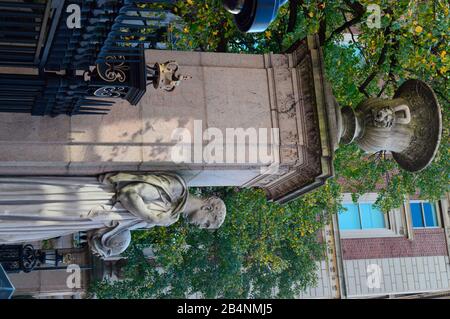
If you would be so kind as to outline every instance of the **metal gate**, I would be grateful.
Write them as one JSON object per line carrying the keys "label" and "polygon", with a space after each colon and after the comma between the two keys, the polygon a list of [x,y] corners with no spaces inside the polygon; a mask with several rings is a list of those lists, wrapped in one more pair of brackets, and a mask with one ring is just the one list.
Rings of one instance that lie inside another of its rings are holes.
{"label": "metal gate", "polygon": [[[168,8],[176,2],[172,0],[0,0],[0,67],[23,67],[34,68],[36,72],[28,75],[0,73],[0,112],[30,113],[34,115],[47,115],[106,114],[114,103],[101,98],[124,98],[132,104],[137,104],[145,92],[147,85],[147,69],[145,64],[144,49],[153,47],[163,35],[161,31],[167,23]],[[71,17],[72,11],[67,7],[75,5],[79,9],[81,25],[75,28],[69,26],[67,22]],[[161,9],[162,3],[166,7]]]}
{"label": "metal gate", "polygon": [[7,66],[35,66],[39,64],[42,50],[48,31],[48,24],[51,11],[51,1],[47,2],[43,1],[42,3],[32,2],[0,1],[0,65]]}

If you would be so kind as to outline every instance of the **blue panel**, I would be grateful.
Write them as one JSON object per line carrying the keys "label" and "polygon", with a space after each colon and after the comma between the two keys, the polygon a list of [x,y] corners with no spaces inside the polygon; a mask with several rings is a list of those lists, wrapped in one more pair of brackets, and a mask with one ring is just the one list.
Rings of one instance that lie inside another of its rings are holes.
{"label": "blue panel", "polygon": [[360,208],[362,223],[362,228],[364,229],[379,228],[385,228],[385,220],[384,215],[381,211],[376,208],[371,204],[360,204]]}
{"label": "blue panel", "polygon": [[411,215],[412,215],[413,227],[424,227],[422,212],[421,203],[410,203]]}
{"label": "blue panel", "polygon": [[360,208],[361,218],[362,222],[362,229],[374,228],[372,226],[372,225],[370,204],[359,204]]}
{"label": "blue panel", "polygon": [[13,294],[15,290],[15,289],[7,275],[3,268],[1,264],[0,265],[0,299],[10,299]]}
{"label": "blue panel", "polygon": [[372,224],[373,228],[385,228],[386,226],[385,219],[385,215],[383,212],[371,205],[371,214]]}
{"label": "blue panel", "polygon": [[425,226],[428,227],[436,227],[438,226],[438,222],[436,213],[434,205],[430,203],[423,203],[423,206],[425,218]]}
{"label": "blue panel", "polygon": [[347,209],[346,211],[339,212],[338,216],[339,224],[339,229],[344,230],[361,229],[361,225],[357,205],[353,204],[343,204],[343,207]]}

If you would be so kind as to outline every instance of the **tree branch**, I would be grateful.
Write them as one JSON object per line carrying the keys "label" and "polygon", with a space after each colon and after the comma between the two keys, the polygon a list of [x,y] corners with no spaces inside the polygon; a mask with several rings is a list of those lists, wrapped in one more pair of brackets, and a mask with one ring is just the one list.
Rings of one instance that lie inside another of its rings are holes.
{"label": "tree branch", "polygon": [[[361,53],[367,65],[368,64],[369,64],[368,60],[364,52],[363,48],[359,45],[358,41],[356,41],[354,34],[350,26],[348,29],[348,30],[351,35],[352,40],[355,45],[357,46]],[[347,23],[347,19],[345,15],[345,12],[342,12],[342,14],[345,22],[346,21]]]}
{"label": "tree branch", "polygon": [[287,33],[293,32],[297,21],[298,7],[303,4],[303,0],[290,0],[289,5],[289,11],[290,9],[289,16],[289,20],[287,28]]}
{"label": "tree branch", "polygon": [[389,25],[385,30],[384,34],[385,34],[386,41],[381,51],[380,57],[379,58],[376,64],[375,69],[359,87],[359,91],[368,97],[369,97],[369,95],[366,91],[367,86],[368,86],[379,72],[379,67],[385,62],[387,55],[387,54],[389,47],[389,41],[387,40],[388,36],[392,33],[391,29],[391,25]]}
{"label": "tree branch", "polygon": [[[387,80],[385,84],[380,91],[377,96],[380,97],[383,93],[389,83],[392,82],[395,86],[396,82],[395,75],[394,76],[393,70],[395,66],[396,66],[398,61],[396,55],[395,57],[395,54],[391,56],[391,60],[390,61],[388,75],[389,79]],[[394,42],[392,45],[393,51],[396,52],[399,48],[399,43],[398,41],[394,41]]]}
{"label": "tree branch", "polygon": [[[216,52],[228,52],[228,47],[229,37],[228,39],[225,35],[225,32],[220,32],[219,35],[220,40],[219,41],[218,45],[215,51]],[[226,21],[222,21],[222,26],[225,22]]]}
{"label": "tree branch", "polygon": [[433,89],[437,95],[441,97],[444,101],[446,101],[447,104],[450,104],[450,100],[439,90],[438,90],[435,88],[433,88]]}
{"label": "tree branch", "polygon": [[348,21],[347,21],[342,25],[333,31],[329,37],[325,40],[325,43],[327,43],[333,39],[333,37],[342,32],[346,29],[351,27],[352,26],[361,22],[363,16],[361,15],[362,16],[357,16]]}
{"label": "tree branch", "polygon": [[362,16],[365,14],[366,10],[364,5],[357,1],[345,0],[344,1],[349,8],[354,12],[356,16]]}

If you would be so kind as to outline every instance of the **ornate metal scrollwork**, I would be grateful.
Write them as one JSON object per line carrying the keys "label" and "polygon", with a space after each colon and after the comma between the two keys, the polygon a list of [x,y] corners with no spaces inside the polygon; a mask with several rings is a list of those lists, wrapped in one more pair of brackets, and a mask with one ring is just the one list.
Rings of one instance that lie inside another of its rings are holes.
{"label": "ornate metal scrollwork", "polygon": [[32,245],[26,244],[28,245],[0,245],[0,262],[7,272],[18,272],[22,271],[26,273],[30,272],[34,269],[37,264],[39,260],[39,253],[35,251]]}
{"label": "ornate metal scrollwork", "polygon": [[32,245],[25,245],[23,248],[21,262],[22,266],[22,270],[26,273],[28,273],[32,271],[36,265],[38,260],[38,255],[37,257],[36,252],[34,249]]}
{"label": "ornate metal scrollwork", "polygon": [[116,86],[107,86],[97,89],[93,94],[94,96],[99,97],[103,97],[120,98],[125,96],[127,92],[126,93],[127,88],[126,87]]}
{"label": "ornate metal scrollwork", "polygon": [[101,79],[107,82],[115,82],[117,81],[122,83],[127,80],[127,76],[126,72],[130,69],[128,65],[126,65],[126,60],[124,56],[107,56],[105,62],[101,64],[97,64],[97,72]]}

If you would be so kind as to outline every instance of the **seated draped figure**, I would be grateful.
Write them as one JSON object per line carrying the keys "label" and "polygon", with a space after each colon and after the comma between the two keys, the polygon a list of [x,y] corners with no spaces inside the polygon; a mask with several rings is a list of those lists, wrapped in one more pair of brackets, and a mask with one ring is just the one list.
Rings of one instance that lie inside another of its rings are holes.
{"label": "seated draped figure", "polygon": [[89,242],[93,253],[105,258],[118,255],[125,251],[131,240],[131,230],[146,229],[157,226],[169,226],[178,221],[182,215],[188,222],[204,229],[218,229],[225,220],[226,210],[224,202],[218,197],[200,198],[189,194],[185,181],[179,175],[168,173],[152,173],[140,174],[114,173],[102,175],[97,179],[93,177],[0,177],[0,244],[19,243],[49,239],[74,233],[80,231],[88,231]]}

